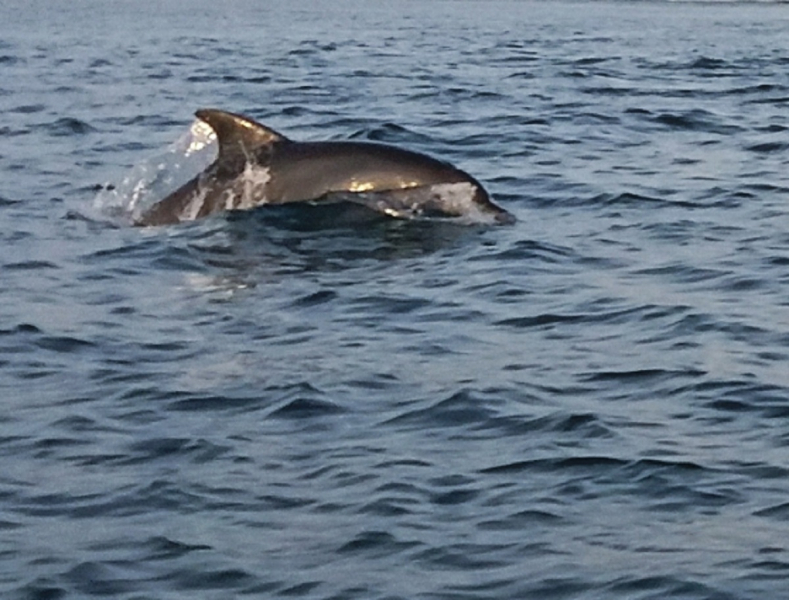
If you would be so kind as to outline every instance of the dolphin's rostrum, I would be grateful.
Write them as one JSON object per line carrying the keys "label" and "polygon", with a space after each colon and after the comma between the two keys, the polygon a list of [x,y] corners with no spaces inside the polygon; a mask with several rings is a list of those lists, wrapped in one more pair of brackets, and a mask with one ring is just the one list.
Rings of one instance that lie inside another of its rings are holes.
{"label": "dolphin's rostrum", "polygon": [[471,176],[447,163],[420,153],[378,143],[350,141],[295,142],[247,117],[214,109],[202,109],[195,114],[217,133],[218,157],[207,169],[143,213],[135,222],[139,225],[163,225],[202,217],[218,211],[251,208],[263,204],[277,204],[306,201],[357,201],[393,216],[410,216],[428,213],[449,216],[462,216],[472,209],[496,222],[507,223],[514,221],[512,215],[492,202],[483,186]]}

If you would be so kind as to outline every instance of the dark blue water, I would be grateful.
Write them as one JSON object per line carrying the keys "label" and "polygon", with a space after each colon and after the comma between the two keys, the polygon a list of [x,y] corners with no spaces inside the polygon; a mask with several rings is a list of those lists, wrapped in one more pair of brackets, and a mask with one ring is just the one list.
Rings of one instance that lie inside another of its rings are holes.
{"label": "dark blue water", "polygon": [[[13,1],[0,7],[0,402],[0,595],[5,598],[227,599],[289,597],[331,599],[776,599],[789,597],[789,11],[785,5],[432,1],[251,3],[29,2]],[[481,227],[349,217],[329,209],[257,210],[169,227],[140,229],[118,226],[96,199],[185,133],[196,109],[206,105],[247,114],[297,139],[377,139],[439,156],[474,174],[519,221],[510,227]]]}

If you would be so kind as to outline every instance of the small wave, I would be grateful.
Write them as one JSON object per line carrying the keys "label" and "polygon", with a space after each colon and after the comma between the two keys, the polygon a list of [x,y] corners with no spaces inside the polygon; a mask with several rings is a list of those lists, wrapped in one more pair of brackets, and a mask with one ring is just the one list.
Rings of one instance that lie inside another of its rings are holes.
{"label": "small wave", "polygon": [[14,137],[26,135],[30,134],[31,130],[29,128],[23,127],[12,128],[7,126],[2,126],[0,129],[0,136],[9,137]]}
{"label": "small wave", "polygon": [[579,470],[591,478],[595,474],[615,468],[621,468],[627,465],[629,461],[603,456],[579,456],[574,458],[556,459],[529,459],[496,465],[480,469],[480,473],[484,475],[498,475],[527,472],[531,471],[537,473],[555,472],[559,470]]}
{"label": "small wave", "polygon": [[95,343],[74,337],[68,336],[45,336],[37,340],[36,344],[39,348],[62,353],[71,353],[80,351],[88,348],[95,347]]}
{"label": "small wave", "polygon": [[32,324],[26,323],[22,323],[11,329],[0,329],[0,335],[27,334],[36,333],[40,333],[43,331],[36,326]]}
{"label": "small wave", "polygon": [[337,298],[338,294],[331,290],[321,290],[296,299],[293,302],[293,306],[301,308],[311,308],[331,301]]}
{"label": "small wave", "polygon": [[688,377],[695,378],[705,375],[706,371],[694,370],[690,369],[686,370],[646,369],[636,369],[638,370],[620,371],[603,371],[591,373],[581,376],[581,380],[588,382],[605,382],[609,381],[630,382],[642,382],[658,380],[663,380],[672,381],[679,377]]}
{"label": "small wave", "polygon": [[313,56],[336,51],[338,48],[337,44],[332,42],[328,43],[322,43],[316,40],[305,40],[300,43],[299,47],[293,49],[288,52],[288,55],[293,56]]}
{"label": "small wave", "polygon": [[[532,261],[537,261],[552,264],[557,264],[562,262],[573,255],[572,250],[568,248],[536,241],[532,240],[516,240],[511,246],[497,253],[487,254],[482,257],[472,257],[470,261],[483,260],[489,260],[493,259],[497,260],[522,262],[527,260]],[[496,286],[501,282],[496,282]]]}
{"label": "small wave", "polygon": [[412,548],[421,544],[419,542],[405,541],[398,540],[395,536],[390,533],[382,531],[363,531],[351,540],[346,543],[336,551],[341,554],[363,554],[369,557],[380,557],[389,556]]}
{"label": "small wave", "polygon": [[147,439],[132,443],[127,447],[124,458],[117,460],[118,464],[128,465],[139,464],[161,459],[168,459],[175,457],[197,464],[208,462],[220,457],[228,451],[229,447],[215,444],[204,439],[195,440],[184,438],[165,437]]}
{"label": "small wave", "polygon": [[384,423],[409,428],[420,428],[470,426],[483,424],[494,415],[493,411],[485,406],[485,402],[475,397],[473,393],[467,390],[462,390],[425,408],[419,408],[405,412],[388,420]]}
{"label": "small wave", "polygon": [[575,323],[588,318],[586,315],[566,315],[546,313],[532,316],[518,317],[512,317],[495,322],[494,324],[500,326],[520,328],[547,327],[560,323]]}
{"label": "small wave", "polygon": [[762,154],[779,152],[783,152],[789,149],[789,142],[766,142],[747,146],[745,149],[751,152]]}
{"label": "small wave", "polygon": [[177,411],[197,412],[210,411],[243,411],[254,410],[260,407],[261,401],[257,395],[245,396],[241,395],[233,396],[226,394],[196,394],[184,392],[163,392],[159,389],[153,388],[138,388],[129,390],[129,395],[148,397],[168,401],[170,409]]}
{"label": "small wave", "polygon": [[493,519],[479,522],[477,526],[482,530],[499,531],[506,531],[531,529],[535,527],[554,527],[568,523],[565,518],[555,513],[542,510],[529,509],[514,513],[499,519]]}
{"label": "small wave", "polygon": [[46,106],[43,104],[24,104],[19,106],[11,108],[8,112],[23,114],[33,114],[42,112],[46,110]]}
{"label": "small wave", "polygon": [[236,590],[243,592],[254,590],[259,592],[261,583],[259,579],[245,570],[239,569],[220,569],[197,570],[193,569],[178,569],[168,575],[168,586],[183,590],[200,590],[201,594],[206,590]]}
{"label": "small wave", "polygon": [[321,400],[305,398],[297,398],[278,408],[269,414],[270,417],[277,418],[297,419],[314,418],[341,413],[346,411],[342,407],[331,402]]}
{"label": "small wave", "polygon": [[362,139],[380,142],[401,143],[428,143],[432,140],[427,136],[419,134],[395,123],[377,123],[369,127],[357,131],[348,136],[348,139]]}
{"label": "small wave", "polygon": [[63,117],[45,126],[48,133],[53,136],[60,136],[83,135],[96,131],[91,125],[84,121],[70,117]]}
{"label": "small wave", "polygon": [[732,65],[725,60],[716,58],[702,56],[686,64],[686,68],[694,70],[718,70],[729,67]]}
{"label": "small wave", "polygon": [[762,509],[760,509],[754,512],[754,516],[763,517],[782,522],[789,522],[789,502],[786,502],[778,504]]}
{"label": "small wave", "polygon": [[654,122],[676,130],[698,131],[725,135],[729,135],[743,131],[740,126],[729,123],[723,123],[720,117],[703,110],[691,110],[683,113],[664,113],[660,114],[654,118]]}
{"label": "small wave", "polygon": [[190,544],[174,540],[164,536],[153,536],[143,543],[140,548],[145,550],[145,560],[160,560],[181,558],[193,552],[210,550],[211,546],[203,544]]}
{"label": "small wave", "polygon": [[[712,600],[735,600],[736,596],[729,593],[723,589],[713,587],[691,580],[686,580],[679,577],[663,576],[640,576],[619,577],[604,587],[608,593],[614,595],[610,597],[639,598],[659,598],[663,599],[678,598],[694,598]],[[701,0],[668,0],[672,2],[697,2]]]}
{"label": "small wave", "polygon": [[737,95],[744,95],[768,93],[779,91],[784,91],[788,88],[782,85],[777,84],[759,83],[761,84],[756,84],[732,88],[726,91],[726,94]]}
{"label": "small wave", "polygon": [[[45,335],[44,331],[32,324],[22,323],[11,329],[0,329],[0,336],[20,336],[25,340],[30,342],[39,349],[61,353],[73,353],[82,351],[96,346],[95,342],[71,336]],[[29,375],[34,378],[36,371],[31,371]]]}
{"label": "small wave", "polygon": [[1,266],[3,269],[12,270],[30,270],[53,269],[59,268],[55,264],[49,261],[35,260],[30,260],[28,261],[24,261],[13,263],[7,263]]}
{"label": "small wave", "polygon": [[[426,549],[413,555],[412,559],[418,563],[423,562],[427,564],[432,568],[444,570],[448,569],[463,573],[473,570],[485,570],[502,568],[506,565],[507,561],[490,557],[485,558],[497,550],[502,550],[508,547],[503,545],[457,544]],[[547,597],[547,595],[537,595],[536,597]],[[461,589],[465,586],[460,585],[456,587]]]}
{"label": "small wave", "polygon": [[56,584],[48,578],[36,578],[35,580],[20,587],[18,591],[19,597],[28,600],[54,600],[67,597],[69,592],[67,588]]}

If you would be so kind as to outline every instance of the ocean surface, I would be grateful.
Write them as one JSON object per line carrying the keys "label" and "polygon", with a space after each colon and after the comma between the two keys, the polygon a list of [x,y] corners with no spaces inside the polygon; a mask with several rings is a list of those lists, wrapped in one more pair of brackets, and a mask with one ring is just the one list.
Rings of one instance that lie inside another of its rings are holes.
{"label": "ocean surface", "polygon": [[[255,598],[480,600],[485,599],[788,599],[789,582],[789,7],[784,4],[418,0],[311,2],[9,1],[0,8],[0,597],[18,600]],[[336,207],[265,207],[167,227],[135,228],[119,223],[107,198],[126,205],[150,168],[179,169],[169,157],[203,106],[249,115],[297,140],[374,139],[438,156],[473,174],[518,221],[501,227],[351,214]]]}

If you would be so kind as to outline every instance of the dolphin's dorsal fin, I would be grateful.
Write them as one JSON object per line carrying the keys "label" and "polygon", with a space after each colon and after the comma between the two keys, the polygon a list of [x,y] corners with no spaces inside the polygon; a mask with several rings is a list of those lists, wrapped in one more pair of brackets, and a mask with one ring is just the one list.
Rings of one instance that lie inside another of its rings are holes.
{"label": "dolphin's dorsal fin", "polygon": [[287,138],[277,132],[246,117],[216,109],[201,109],[196,112],[196,116],[210,126],[216,134],[218,145],[218,162],[234,161],[242,158],[247,161],[255,151],[261,147],[280,142],[288,142]]}

